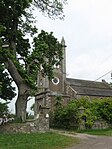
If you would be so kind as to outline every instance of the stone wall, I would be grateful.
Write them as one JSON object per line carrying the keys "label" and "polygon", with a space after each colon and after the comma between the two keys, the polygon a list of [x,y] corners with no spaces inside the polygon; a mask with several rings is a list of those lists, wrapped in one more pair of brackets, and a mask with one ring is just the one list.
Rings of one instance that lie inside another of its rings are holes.
{"label": "stone wall", "polygon": [[109,128],[109,124],[106,122],[102,120],[98,120],[100,121],[95,121],[94,126],[93,124],[92,129],[104,129]]}
{"label": "stone wall", "polygon": [[36,127],[34,123],[8,123],[4,125],[1,125],[0,128],[0,133],[26,133],[37,132]]}
{"label": "stone wall", "polygon": [[[90,129],[106,129],[110,127],[110,125],[106,122],[102,120],[98,120],[96,121],[95,121],[93,125]],[[87,129],[85,123],[85,122],[86,121],[82,120],[79,125],[79,129],[82,130]]]}
{"label": "stone wall", "polygon": [[4,125],[1,125],[0,128],[0,133],[29,133],[44,132],[49,131],[49,123],[45,122],[42,121],[43,125],[37,125],[37,122],[35,121],[30,121],[32,122],[20,123],[8,123]]}
{"label": "stone wall", "polygon": [[41,115],[40,113],[40,117],[37,119],[36,120],[35,124],[36,122],[36,130],[43,132],[49,131],[49,116],[48,118],[43,118],[43,116],[47,117],[45,116],[47,115]]}

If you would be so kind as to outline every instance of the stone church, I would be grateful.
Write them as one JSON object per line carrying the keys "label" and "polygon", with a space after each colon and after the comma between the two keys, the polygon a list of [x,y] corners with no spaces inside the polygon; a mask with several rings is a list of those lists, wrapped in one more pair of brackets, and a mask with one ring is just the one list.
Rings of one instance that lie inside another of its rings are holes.
{"label": "stone church", "polygon": [[39,81],[38,79],[40,91],[37,95],[36,97],[39,99],[40,98],[44,95],[45,96],[45,100],[42,101],[44,102],[43,104],[49,103],[50,108],[52,109],[54,102],[54,101],[57,96],[61,96],[64,101],[65,105],[66,104],[71,100],[77,99],[83,96],[88,96],[89,98],[93,98],[97,97],[101,98],[106,97],[111,97],[112,95],[112,87],[104,80],[102,80],[102,82],[93,81],[87,80],[83,80],[72,78],[67,78],[66,75],[66,50],[65,41],[63,37],[61,43],[63,46],[62,50],[63,52],[63,58],[60,65],[55,68],[54,71],[54,77],[53,79],[49,81],[47,77],[46,78],[42,78],[40,73]]}

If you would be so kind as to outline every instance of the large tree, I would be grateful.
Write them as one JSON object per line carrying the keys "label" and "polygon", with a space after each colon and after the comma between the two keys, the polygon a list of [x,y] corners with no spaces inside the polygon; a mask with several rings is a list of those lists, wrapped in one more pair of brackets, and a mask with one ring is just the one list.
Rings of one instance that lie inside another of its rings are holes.
{"label": "large tree", "polygon": [[[52,32],[48,33],[42,30],[40,34],[34,24],[35,19],[33,17],[32,12],[34,7],[40,10],[44,13],[48,14],[49,17],[54,18],[59,17],[61,20],[63,17],[63,6],[67,0],[1,0],[0,3],[0,59],[1,67],[0,73],[1,73],[0,77],[2,84],[6,85],[4,89],[1,85],[1,92],[0,97],[4,99],[10,99],[15,96],[14,89],[11,82],[14,81],[18,88],[18,97],[16,103],[16,114],[17,118],[21,118],[24,122],[26,117],[26,112],[27,100],[31,93],[36,90],[36,84],[37,72],[41,69],[40,66],[43,68],[43,74],[48,76],[50,80],[53,75],[53,65],[58,63],[55,58],[62,59],[61,45],[55,37],[54,37]],[[33,38],[31,47],[29,39]],[[5,88],[7,89],[7,92],[4,92]],[[47,63],[46,61],[47,58]]]}

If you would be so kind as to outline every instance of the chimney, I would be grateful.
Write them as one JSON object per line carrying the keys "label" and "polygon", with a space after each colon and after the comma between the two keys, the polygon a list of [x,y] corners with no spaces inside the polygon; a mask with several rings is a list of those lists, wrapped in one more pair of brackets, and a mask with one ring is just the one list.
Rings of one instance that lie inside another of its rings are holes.
{"label": "chimney", "polygon": [[102,78],[102,83],[108,84],[108,82],[107,82],[103,79]]}

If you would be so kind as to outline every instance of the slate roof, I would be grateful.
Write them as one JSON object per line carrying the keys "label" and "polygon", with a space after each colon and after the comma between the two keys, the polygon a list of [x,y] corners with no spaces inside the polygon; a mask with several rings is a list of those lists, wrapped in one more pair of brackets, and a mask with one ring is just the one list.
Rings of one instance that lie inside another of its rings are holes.
{"label": "slate roof", "polygon": [[111,97],[112,95],[112,89],[108,83],[104,82],[91,81],[87,80],[83,80],[77,79],[67,78],[66,80],[69,84],[77,93],[77,95],[93,96],[107,97]]}

